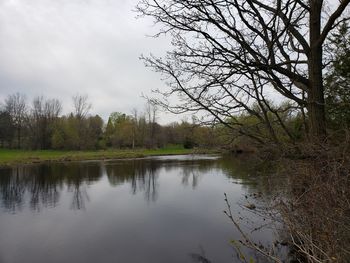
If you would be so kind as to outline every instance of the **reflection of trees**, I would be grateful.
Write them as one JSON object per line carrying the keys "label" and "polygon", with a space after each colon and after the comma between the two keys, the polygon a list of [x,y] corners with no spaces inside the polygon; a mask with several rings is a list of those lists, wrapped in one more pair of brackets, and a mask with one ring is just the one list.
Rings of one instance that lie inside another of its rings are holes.
{"label": "reflection of trees", "polygon": [[32,210],[39,210],[45,207],[54,207],[58,204],[62,190],[66,184],[69,191],[73,192],[72,209],[79,209],[84,208],[84,202],[89,199],[85,189],[81,186],[97,180],[102,176],[99,166],[95,165],[81,164],[74,164],[72,163],[68,165],[62,164],[56,164],[32,166],[21,167],[10,169],[2,169],[0,179],[0,199],[5,209],[14,212],[22,208],[26,199],[29,199],[29,205]]}
{"label": "reflection of trees", "polygon": [[149,169],[147,172],[146,176],[144,177],[145,181],[145,184],[142,184],[146,187],[144,189],[145,193],[145,196],[148,201],[156,201],[158,195],[157,188],[157,177],[156,170],[154,169]]}
{"label": "reflection of trees", "polygon": [[122,161],[111,163],[106,166],[106,172],[111,185],[115,186],[127,183],[131,183],[131,190],[133,194],[140,192],[144,192],[146,201],[156,201],[158,194],[158,178],[160,169],[164,169],[165,173],[169,173],[172,169],[177,169],[178,173],[182,175],[182,183],[184,186],[191,184],[193,188],[196,188],[200,175],[214,166],[215,160],[185,160],[179,161],[175,159],[174,160],[140,159],[138,160],[126,161]]}
{"label": "reflection of trees", "polygon": [[3,170],[1,173],[0,178],[0,194],[2,202],[4,208],[10,211],[14,211],[21,208],[23,204],[23,197],[25,190],[25,186],[23,182],[20,178],[20,174],[19,169],[14,170],[16,171],[7,170]]}
{"label": "reflection of trees", "polygon": [[30,205],[33,210],[39,210],[43,205],[44,207],[51,206],[56,206],[59,200],[61,184],[56,184],[57,178],[56,174],[50,172],[51,169],[47,166],[38,166],[30,169],[24,169],[23,173],[23,179],[26,183],[25,184],[26,191],[30,194]]}
{"label": "reflection of trees", "polygon": [[193,189],[194,189],[197,187],[199,178],[201,174],[196,168],[197,167],[189,166],[189,167],[185,167],[183,168],[182,177],[182,183],[184,186],[188,186],[190,183],[191,180],[192,182],[191,184]]}
{"label": "reflection of trees", "polygon": [[[27,166],[10,169],[2,169],[0,177],[0,198],[1,206],[7,210],[14,212],[22,208],[26,200],[29,200],[29,207],[34,210],[39,210],[45,207],[56,207],[65,188],[72,194],[71,209],[85,209],[85,202],[89,200],[87,189],[87,185],[99,180],[104,173],[101,166],[91,163],[50,164]],[[157,201],[159,184],[158,180],[160,169],[166,173],[170,173],[176,169],[176,174],[181,175],[181,183],[185,186],[190,186],[194,189],[198,186],[201,175],[213,169],[218,169],[223,172],[229,177],[234,179],[241,180],[243,184],[247,184],[248,191],[260,191],[264,193],[268,192],[268,188],[264,181],[252,176],[247,176],[254,174],[255,165],[249,160],[228,157],[217,160],[213,159],[166,160],[150,159],[143,159],[128,161],[120,161],[107,164],[105,168],[109,183],[114,186],[129,183],[133,194],[140,192],[144,193],[146,201]],[[259,180],[259,184],[257,189],[257,180]],[[248,185],[253,182],[255,185]]]}
{"label": "reflection of trees", "polygon": [[251,180],[251,176],[258,172],[262,172],[261,167],[258,167],[261,161],[253,156],[245,155],[224,155],[217,163],[218,167],[221,168],[224,173],[229,177],[235,179],[242,180],[247,183]]}
{"label": "reflection of trees", "polygon": [[67,184],[68,191],[73,193],[73,197],[72,201],[71,208],[75,210],[85,209],[85,201],[89,201],[89,197],[86,189],[86,185],[99,180],[102,176],[102,172],[100,166],[95,164],[86,164],[82,163],[74,166],[69,166],[70,171],[68,173],[72,175],[68,177],[65,183]]}
{"label": "reflection of trees", "polygon": [[131,190],[134,195],[138,192],[144,192],[146,201],[156,201],[158,194],[158,185],[157,181],[158,177],[158,171],[162,164],[161,162],[152,160],[133,160],[129,161],[115,163],[106,166],[106,170],[108,178],[110,184],[114,186],[122,184],[129,182],[131,183]]}
{"label": "reflection of trees", "polygon": [[200,177],[206,172],[207,172],[214,167],[216,160],[192,160],[192,161],[185,163],[182,167],[182,184],[185,186],[191,185],[194,190],[197,186],[199,182]]}
{"label": "reflection of trees", "polygon": [[73,210],[78,210],[85,209],[85,200],[89,201],[89,197],[87,192],[86,187],[81,188],[80,184],[75,184],[71,189],[73,193],[73,198],[72,202],[71,207]]}
{"label": "reflection of trees", "polygon": [[276,167],[274,167],[273,163],[268,161],[263,161],[257,158],[253,155],[242,155],[240,156],[228,155],[219,159],[217,163],[218,168],[222,170],[226,175],[228,177],[233,179],[238,183],[242,184],[242,188],[251,193],[260,192],[266,197],[272,196],[275,192],[283,186],[283,181],[281,177],[276,175]]}

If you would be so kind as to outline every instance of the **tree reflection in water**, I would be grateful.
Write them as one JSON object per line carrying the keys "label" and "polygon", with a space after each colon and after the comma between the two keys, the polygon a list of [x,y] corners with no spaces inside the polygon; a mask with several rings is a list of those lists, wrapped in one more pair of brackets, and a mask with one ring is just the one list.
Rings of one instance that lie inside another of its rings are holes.
{"label": "tree reflection in water", "polygon": [[12,170],[2,170],[0,178],[0,194],[3,207],[7,210],[13,212],[19,209],[21,209],[24,202],[23,196],[25,191],[25,185],[23,180],[21,180],[21,173],[20,168]]}
{"label": "tree reflection in water", "polygon": [[[0,243],[8,240],[16,248],[23,244],[28,244],[28,253],[41,248],[36,244],[27,241],[36,238],[41,244],[48,240],[46,233],[50,233],[51,243],[46,246],[55,251],[56,245],[63,246],[68,255],[54,254],[65,262],[68,256],[81,256],[80,249],[88,248],[85,262],[96,262],[95,258],[90,258],[90,251],[94,254],[95,242],[100,244],[97,256],[106,255],[106,261],[110,261],[110,255],[128,258],[134,256],[134,243],[138,242],[147,244],[141,249],[140,255],[161,259],[153,262],[163,262],[168,255],[168,245],[174,257],[183,259],[175,262],[227,262],[223,258],[238,262],[240,256],[228,245],[228,240],[240,240],[222,212],[224,205],[224,192],[229,193],[238,218],[244,225],[244,229],[260,244],[267,246],[273,238],[270,229],[254,230],[267,223],[264,219],[255,214],[264,200],[255,200],[255,193],[262,193],[263,199],[280,186],[265,183],[264,176],[256,176],[257,172],[263,175],[265,167],[259,165],[257,170],[254,160],[229,156],[216,159],[185,158],[177,157],[152,158],[118,161],[45,164],[19,167],[10,169],[0,169],[0,207],[2,236]],[[253,211],[243,209],[247,202],[255,203],[257,208]],[[258,262],[265,262],[251,251],[247,251],[247,255],[252,256]],[[195,249],[198,243],[205,245],[207,251]],[[73,211],[86,209],[86,213],[71,213]],[[0,254],[8,250],[4,246]],[[18,213],[14,217],[7,213]],[[93,237],[93,242],[89,241],[87,237]],[[121,244],[118,250],[114,244]],[[113,253],[106,253],[106,247]],[[150,206],[146,202],[156,202]],[[164,252],[157,256],[160,249]],[[10,238],[12,232],[17,234]],[[56,208],[49,211],[45,208]],[[156,249],[154,255],[151,249]],[[33,210],[37,215],[32,215]],[[24,225],[24,220],[29,223]],[[153,241],[149,242],[151,236]]]}
{"label": "tree reflection in water", "polygon": [[[117,186],[128,183],[131,187],[131,193],[135,194],[140,192],[144,193],[145,200],[153,202],[157,200],[159,192],[159,175],[162,168],[164,173],[169,173],[175,166],[181,177],[181,182],[184,187],[190,186],[194,189],[197,187],[201,176],[205,173],[209,172],[213,169],[220,169],[226,172],[227,176],[231,178],[236,177],[248,183],[252,178],[246,176],[250,174],[246,170],[247,162],[242,162],[245,166],[237,164],[232,165],[232,158],[193,160],[189,159],[185,160],[161,160],[149,158],[151,159],[140,159],[124,161],[112,161],[105,164],[102,162],[89,162],[54,164],[46,164],[20,167],[0,170],[0,195],[1,205],[7,212],[13,212],[20,211],[28,201],[28,207],[35,211],[39,211],[44,208],[57,206],[64,192],[71,193],[72,197],[70,208],[74,210],[86,209],[85,203],[89,202],[88,185],[100,181],[103,176],[106,175],[111,186]],[[263,192],[269,191],[265,185],[261,186]]]}
{"label": "tree reflection in water", "polygon": [[138,192],[144,192],[146,201],[156,201],[158,196],[158,182],[157,184],[159,169],[162,164],[155,162],[143,160],[133,160],[131,161],[121,161],[116,163],[106,164],[106,171],[108,179],[111,185],[114,186],[120,185],[129,182],[131,185],[131,190],[132,194],[136,194]]}
{"label": "tree reflection in water", "polygon": [[2,169],[0,177],[0,199],[2,203],[2,207],[7,211],[12,212],[20,211],[28,200],[30,209],[35,211],[39,211],[43,208],[54,207],[58,205],[61,194],[66,188],[68,192],[73,192],[73,197],[71,207],[73,209],[83,209],[85,206],[85,201],[89,200],[86,189],[86,185],[92,182],[98,181],[102,175],[100,166],[95,164],[93,165],[72,163],[70,164],[48,164],[20,167],[9,169]]}
{"label": "tree reflection in water", "polygon": [[214,160],[202,160],[200,161],[191,161],[190,163],[187,161],[185,166],[185,163],[182,163],[182,174],[181,172],[182,178],[182,185],[186,186],[191,185],[194,190],[198,185],[201,176],[202,176],[207,172],[211,170],[214,166]]}
{"label": "tree reflection in water", "polygon": [[142,159],[135,159],[137,160],[120,161],[108,163],[106,166],[106,173],[109,181],[112,186],[116,186],[127,183],[131,183],[131,191],[133,195],[139,192],[144,192],[146,201],[156,201],[158,196],[158,189],[159,185],[158,181],[160,170],[164,169],[166,173],[171,171],[175,167],[180,169],[180,173],[182,177],[181,183],[185,186],[191,184],[193,189],[197,187],[199,178],[203,172],[208,171],[214,164],[214,160],[184,160],[182,161],[172,160]]}

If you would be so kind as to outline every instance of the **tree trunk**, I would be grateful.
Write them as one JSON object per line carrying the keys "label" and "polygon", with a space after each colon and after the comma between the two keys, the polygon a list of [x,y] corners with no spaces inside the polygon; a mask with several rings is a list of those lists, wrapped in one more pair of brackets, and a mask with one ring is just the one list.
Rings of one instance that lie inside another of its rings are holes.
{"label": "tree trunk", "polygon": [[21,128],[22,127],[18,126],[17,131],[17,143],[18,149],[21,149]]}
{"label": "tree trunk", "polygon": [[322,43],[320,43],[321,21],[321,15],[322,1],[315,0],[310,2],[310,42],[309,65],[309,79],[308,102],[308,109],[310,134],[313,141],[320,141],[325,139],[326,133],[325,108],[324,91],[322,73]]}

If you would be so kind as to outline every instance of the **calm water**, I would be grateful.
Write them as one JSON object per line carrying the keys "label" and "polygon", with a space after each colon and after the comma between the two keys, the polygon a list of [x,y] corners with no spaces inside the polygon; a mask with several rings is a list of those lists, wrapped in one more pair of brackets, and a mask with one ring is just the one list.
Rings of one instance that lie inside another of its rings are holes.
{"label": "calm water", "polygon": [[[0,169],[0,263],[83,262],[160,263],[169,262],[238,262],[237,253],[230,242],[241,238],[237,231],[222,211],[226,209],[224,193],[228,195],[234,215],[241,219],[242,227],[258,242],[269,244],[278,237],[268,227],[254,232],[255,227],[266,223],[263,218],[241,207],[248,202],[253,202],[259,207],[263,201],[253,198],[255,192],[269,197],[273,194],[266,181],[256,176],[247,162],[225,157],[205,156],[174,156],[133,160],[102,162],[86,162],[59,164],[47,164],[28,166],[10,169]],[[243,249],[244,253],[254,256],[251,252]]]}

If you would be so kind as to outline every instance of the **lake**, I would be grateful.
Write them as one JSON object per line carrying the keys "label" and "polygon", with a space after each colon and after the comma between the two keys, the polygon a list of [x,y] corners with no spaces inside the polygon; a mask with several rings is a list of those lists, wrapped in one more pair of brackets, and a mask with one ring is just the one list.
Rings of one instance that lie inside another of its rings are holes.
{"label": "lake", "polygon": [[[239,221],[242,228],[256,243],[269,246],[282,237],[269,224],[269,219],[259,212],[275,195],[269,177],[254,169],[250,161],[233,157],[201,155],[188,155],[184,156],[165,156],[131,160],[60,163],[49,163],[0,169],[0,263],[101,262],[118,262],[127,263],[150,262],[155,263],[174,262],[239,262],[237,250],[241,236],[233,224],[223,212],[227,208],[223,193],[227,194],[233,215]],[[253,251],[240,247],[247,259],[253,258],[258,262],[267,262]],[[286,254],[283,247],[275,247],[281,255]],[[254,204],[257,209],[251,210],[246,208],[246,204]]]}

